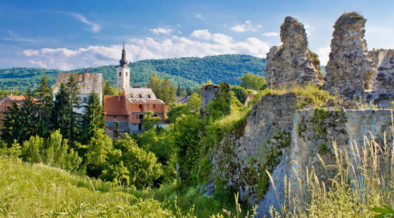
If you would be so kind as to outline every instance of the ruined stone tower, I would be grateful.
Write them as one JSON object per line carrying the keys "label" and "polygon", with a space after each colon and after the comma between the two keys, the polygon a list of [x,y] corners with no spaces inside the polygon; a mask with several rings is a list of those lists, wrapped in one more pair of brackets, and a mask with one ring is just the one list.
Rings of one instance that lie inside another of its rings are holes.
{"label": "ruined stone tower", "polygon": [[296,84],[303,86],[310,82],[321,87],[323,84],[323,77],[320,71],[320,63],[317,55],[312,52],[308,49],[308,44],[304,25],[293,18],[288,16],[285,19],[282,25],[280,34],[282,45],[280,46],[273,46],[267,54],[267,62],[265,70],[267,83],[269,85],[276,88],[289,88]]}

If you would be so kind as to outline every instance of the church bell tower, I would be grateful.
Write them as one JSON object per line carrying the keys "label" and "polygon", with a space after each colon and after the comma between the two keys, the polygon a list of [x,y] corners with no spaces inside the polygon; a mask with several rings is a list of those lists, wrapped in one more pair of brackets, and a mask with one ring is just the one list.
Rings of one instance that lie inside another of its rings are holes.
{"label": "church bell tower", "polygon": [[127,66],[128,62],[126,58],[125,43],[123,42],[122,58],[121,59],[119,62],[120,64],[117,68],[116,72],[117,74],[117,83],[116,88],[119,89],[125,89],[130,87],[130,68]]}

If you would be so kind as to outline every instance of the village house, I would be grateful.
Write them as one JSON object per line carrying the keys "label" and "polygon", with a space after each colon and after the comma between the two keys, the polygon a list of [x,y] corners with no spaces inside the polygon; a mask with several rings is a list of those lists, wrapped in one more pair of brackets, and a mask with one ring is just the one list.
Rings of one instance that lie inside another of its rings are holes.
{"label": "village house", "polygon": [[99,98],[101,103],[103,98],[103,78],[102,73],[89,73],[88,74],[86,70],[82,73],[59,73],[57,79],[55,83],[52,87],[52,91],[55,98],[56,93],[59,92],[62,83],[67,84],[71,76],[72,76],[79,89],[80,107],[78,108],[74,108],[74,111],[82,114],[84,112],[84,108],[87,104],[89,95],[93,90],[97,94]]}
{"label": "village house", "polygon": [[122,57],[116,73],[117,77],[117,83],[116,88],[122,90],[120,96],[104,95],[103,102],[104,113],[108,130],[113,133],[120,133],[124,132],[133,133],[139,133],[143,132],[142,120],[148,111],[152,111],[154,115],[161,118],[160,126],[165,126],[166,124],[167,105],[161,100],[156,98],[155,94],[150,88],[138,87],[130,87],[130,68],[127,66],[128,62],[126,58],[126,52],[123,44]]}

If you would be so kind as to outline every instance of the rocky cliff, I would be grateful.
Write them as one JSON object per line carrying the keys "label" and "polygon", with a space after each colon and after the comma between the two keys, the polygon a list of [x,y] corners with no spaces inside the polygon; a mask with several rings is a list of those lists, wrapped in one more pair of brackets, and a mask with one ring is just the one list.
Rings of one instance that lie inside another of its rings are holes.
{"label": "rocky cliff", "polygon": [[367,97],[367,101],[370,101],[380,107],[386,108],[390,106],[392,101],[394,101],[394,49],[385,50],[381,49],[377,50],[369,51],[369,55],[374,64],[376,71],[376,75],[373,76],[374,89]]}
{"label": "rocky cliff", "polygon": [[303,24],[298,22],[297,20],[291,17],[286,17],[281,28],[280,34],[282,45],[272,47],[267,54],[267,59],[265,71],[268,85],[272,85],[274,87],[281,87],[288,88],[296,84],[303,86],[311,82],[317,85],[323,85],[323,77],[320,71],[320,63],[317,55],[309,50],[305,29]]}
{"label": "rocky cliff", "polygon": [[326,67],[326,82],[324,87],[332,93],[340,95],[348,99],[359,98],[359,96],[364,96],[365,92],[373,90],[373,77],[376,73],[373,62],[368,54],[366,42],[364,38],[366,20],[360,15],[354,12],[344,14],[335,22],[333,36],[331,43],[331,52],[329,56],[329,60]]}

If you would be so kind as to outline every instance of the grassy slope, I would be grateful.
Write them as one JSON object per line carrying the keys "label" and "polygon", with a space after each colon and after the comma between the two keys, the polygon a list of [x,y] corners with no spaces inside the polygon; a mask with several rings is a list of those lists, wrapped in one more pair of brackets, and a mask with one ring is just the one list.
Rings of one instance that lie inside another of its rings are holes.
{"label": "grassy slope", "polygon": [[113,186],[112,184],[90,179],[85,176],[75,176],[65,171],[39,164],[33,165],[0,157],[0,216],[10,217],[26,217],[53,216],[64,215],[74,217],[78,216],[89,217],[105,216],[148,217],[166,217],[172,214],[163,208],[161,203],[152,199],[146,199],[142,200],[132,195],[125,192],[116,191],[117,187]]}
{"label": "grassy slope", "polygon": [[[238,77],[248,73],[253,73],[259,75],[264,75],[265,59],[258,58],[246,55],[220,55],[216,56],[210,56],[202,58],[182,58],[151,60],[146,60],[130,63],[131,73],[131,85],[146,85],[152,73],[157,72],[162,79],[167,76],[171,79],[173,83],[178,84],[184,87],[194,87],[211,79],[215,84],[224,81],[233,84],[238,84]],[[48,74],[51,84],[53,84],[59,71],[36,68],[10,68],[8,69],[0,69],[0,89],[7,90],[25,90],[28,88],[33,88],[37,86],[43,73]],[[115,85],[115,78],[116,66],[103,66],[101,67],[88,68],[88,72],[98,72],[103,73],[105,80],[110,81],[111,84]],[[84,69],[77,69],[67,72],[82,72]]]}

